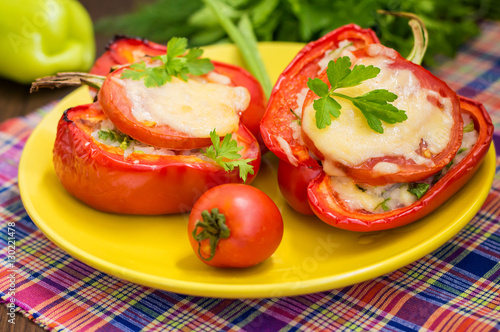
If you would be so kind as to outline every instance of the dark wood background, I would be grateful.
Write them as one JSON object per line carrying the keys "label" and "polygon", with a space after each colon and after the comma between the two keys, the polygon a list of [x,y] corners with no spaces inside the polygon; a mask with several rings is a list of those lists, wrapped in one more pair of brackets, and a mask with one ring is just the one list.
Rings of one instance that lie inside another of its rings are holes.
{"label": "dark wood background", "polygon": [[[29,85],[22,85],[0,78],[0,122],[7,119],[27,114],[52,101],[61,98],[73,90],[72,88],[51,90],[45,89],[33,94],[29,94]],[[94,21],[101,17],[128,12],[137,7],[139,0],[79,0],[87,10]],[[8,322],[7,309],[4,305],[0,305],[0,331],[5,332],[10,331],[35,332],[44,331],[44,330],[21,314],[16,314],[14,325]],[[108,41],[109,37],[107,36],[96,35],[96,55],[100,55]],[[7,15],[7,13],[2,13],[2,15]]]}

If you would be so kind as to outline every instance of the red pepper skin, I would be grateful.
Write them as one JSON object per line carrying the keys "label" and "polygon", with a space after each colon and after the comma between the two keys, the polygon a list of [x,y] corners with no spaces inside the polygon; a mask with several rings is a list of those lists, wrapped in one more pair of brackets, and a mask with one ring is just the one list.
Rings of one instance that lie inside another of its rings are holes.
{"label": "red pepper skin", "polygon": [[165,54],[166,50],[165,46],[139,38],[131,38],[123,36],[117,36],[112,40],[110,41],[106,47],[106,52],[100,57],[96,61],[90,71],[91,74],[107,76],[109,74],[113,67],[134,62],[147,55],[154,56]]}
{"label": "red pepper skin", "polygon": [[[215,72],[230,78],[232,82],[232,86],[242,86],[248,89],[251,99],[249,106],[242,114],[241,121],[259,141],[262,151],[267,151],[267,147],[263,143],[260,133],[260,122],[264,114],[267,103],[267,99],[260,84],[252,75],[242,68],[234,65],[213,61]],[[124,37],[117,37],[107,46],[107,50],[96,62],[90,73],[98,75],[107,75],[113,67],[135,62],[146,55],[153,56],[161,55],[166,53],[166,46],[143,39]]]}
{"label": "red pepper skin", "polygon": [[309,215],[315,215],[309,204],[307,193],[307,189],[310,182],[319,176],[322,172],[321,168],[317,168],[301,166],[296,167],[283,160],[279,160],[278,169],[278,185],[281,193],[289,205],[296,211],[302,214]]}
{"label": "red pepper skin", "polygon": [[350,210],[343,202],[338,199],[338,194],[332,190],[329,184],[329,176],[323,173],[309,184],[307,192],[310,205],[315,214],[323,221],[338,228],[360,232],[384,230],[405,225],[426,216],[437,208],[452,196],[471,178],[478,168],[486,155],[491,143],[494,128],[488,113],[480,103],[464,97],[460,97],[461,110],[471,116],[474,122],[475,129],[479,132],[478,140],[469,153],[460,163],[456,165],[442,178],[420,199],[409,206],[378,214],[371,214]]}
{"label": "red pepper skin", "polygon": [[[96,142],[90,135],[93,127],[101,120],[106,118],[98,103],[80,106],[67,110],[59,122],[53,154],[54,167],[59,180],[68,192],[83,202],[100,211],[123,214],[148,215],[170,214],[189,211],[198,198],[207,190],[215,186],[227,183],[242,183],[237,169],[227,172],[214,163],[204,161],[196,157],[179,155],[171,156],[149,155],[134,153],[125,160],[122,150]],[[256,158],[251,163],[254,168],[254,175],[248,175],[247,183],[251,182],[259,170],[261,158],[257,141],[243,125],[236,134],[239,144],[245,147],[240,153],[244,158]]]}
{"label": "red pepper skin", "polygon": [[[293,138],[290,123],[296,119],[294,114],[289,110],[297,107],[296,95],[307,85],[307,79],[319,76],[319,61],[327,51],[336,50],[340,41],[351,40],[356,47],[360,48],[370,44],[379,42],[374,32],[368,29],[363,29],[356,25],[350,24],[333,31],[321,38],[306,45],[296,56],[279,77],[274,87],[265,113],[261,123],[261,134],[265,144],[276,156],[293,164],[297,164],[318,168],[318,162],[310,156],[308,147],[298,140]],[[287,156],[275,137],[282,137],[290,146],[294,156],[297,160],[295,162],[289,161]]]}

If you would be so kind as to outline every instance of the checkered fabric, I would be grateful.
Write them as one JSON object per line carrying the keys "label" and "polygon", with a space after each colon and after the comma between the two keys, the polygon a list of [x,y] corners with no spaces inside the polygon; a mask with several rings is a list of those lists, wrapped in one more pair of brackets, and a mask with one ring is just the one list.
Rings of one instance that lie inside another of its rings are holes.
{"label": "checkered fabric", "polygon": [[[50,242],[37,228],[26,214],[19,196],[17,181],[17,168],[21,152],[28,136],[48,109],[20,118],[12,119],[0,125],[0,214],[1,218],[0,245],[0,293],[3,303],[9,304],[10,275],[14,272],[16,285],[15,302],[16,308],[48,330],[62,331],[311,331],[500,331],[500,174],[498,170],[490,193],[483,207],[466,227],[440,248],[408,266],[372,280],[339,289],[301,296],[278,298],[233,300],[187,296],[154,289],[127,282],[100,272],[73,258]],[[486,22],[482,24],[483,33],[479,38],[463,46],[455,59],[443,62],[434,72],[461,94],[484,102],[500,133],[500,23]],[[9,238],[15,230],[16,241],[16,262],[9,260]]]}

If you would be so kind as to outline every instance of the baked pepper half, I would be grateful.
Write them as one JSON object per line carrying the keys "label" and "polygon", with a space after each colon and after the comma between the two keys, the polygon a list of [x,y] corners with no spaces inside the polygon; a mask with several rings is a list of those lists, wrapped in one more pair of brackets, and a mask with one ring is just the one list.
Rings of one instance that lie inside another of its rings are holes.
{"label": "baked pepper half", "polygon": [[[146,57],[154,57],[165,53],[167,48],[163,45],[145,39],[120,36],[116,36],[108,45],[104,54],[98,59],[89,73],[99,75],[106,75],[112,70],[122,65],[136,62]],[[263,154],[267,149],[262,140],[260,133],[260,123],[266,107],[267,100],[261,85],[251,74],[241,67],[212,60],[214,67],[214,72],[230,78],[232,82],[231,86],[240,86],[244,87],[249,91],[251,100],[249,106],[243,113],[241,117],[241,121],[258,140]]]}
{"label": "baked pepper half", "polygon": [[[357,231],[372,231],[393,228],[412,222],[431,212],[461,188],[473,174],[485,156],[491,142],[493,127],[487,113],[480,104],[456,95],[446,84],[421,67],[404,59],[396,52],[379,44],[371,31],[350,25],[334,31],[317,41],[307,45],[284,71],[275,86],[261,125],[262,136],[268,148],[281,159],[278,171],[278,181],[284,197],[294,209],[302,213],[314,214],[327,223],[340,228]],[[374,99],[385,107],[388,103],[379,101],[380,88],[387,88],[400,94],[389,98],[395,105],[406,109],[405,118],[397,124],[380,112],[381,120],[387,122],[378,126],[369,112]],[[318,126],[317,107],[327,96],[336,98],[332,103],[340,114],[331,113],[331,124]],[[381,71],[362,84],[342,85],[342,78],[353,72],[373,70],[378,66]],[[311,81],[317,79],[326,91],[320,96]],[[333,83],[345,89],[334,90]],[[377,89],[376,96],[366,89]],[[347,64],[352,69],[341,67],[341,63]],[[384,151],[386,141],[391,142]],[[418,113],[424,113],[423,121]]]}
{"label": "baked pepper half", "polygon": [[64,187],[74,196],[91,206],[102,211],[126,214],[163,214],[189,211],[199,196],[212,187],[227,183],[250,183],[259,171],[261,156],[258,142],[239,119],[252,101],[246,87],[236,86],[233,78],[217,73],[209,59],[201,58],[202,51],[198,49],[186,49],[187,41],[183,38],[174,38],[168,43],[170,50],[157,57],[146,57],[137,63],[122,66],[105,76],[83,73],[61,73],[56,76],[42,78],[33,83],[32,88],[87,84],[99,90],[94,104],[80,106],[67,111],[59,122],[53,157],[56,173]]}
{"label": "baked pepper half", "polygon": [[23,0],[22,2],[14,1],[0,1],[0,10],[2,17],[0,24],[0,47],[2,54],[0,61],[0,76],[21,83],[31,83],[34,79],[64,71],[87,71],[92,65],[95,54],[95,46],[92,22],[84,7],[77,0]]}

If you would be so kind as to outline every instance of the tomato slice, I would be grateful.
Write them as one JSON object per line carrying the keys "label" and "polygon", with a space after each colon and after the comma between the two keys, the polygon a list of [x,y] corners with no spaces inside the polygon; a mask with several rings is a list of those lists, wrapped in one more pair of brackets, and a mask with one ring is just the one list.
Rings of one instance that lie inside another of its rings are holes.
{"label": "tomato slice", "polygon": [[[431,162],[418,164],[413,159],[400,155],[385,155],[371,158],[357,165],[347,165],[336,160],[329,160],[335,167],[357,182],[373,185],[383,185],[391,183],[420,181],[437,172],[444,167],[453,159],[461,144],[463,133],[463,124],[459,99],[454,91],[444,82],[422,67],[403,58],[396,52],[382,45],[376,45],[380,52],[374,55],[370,46],[358,49],[351,53],[359,59],[373,58],[391,61],[388,70],[398,71],[409,70],[418,80],[419,88],[428,90],[434,94],[426,96],[429,103],[445,112],[444,106],[440,103],[440,98],[447,98],[450,102],[452,122],[448,143],[439,153],[431,154],[423,147],[425,143],[422,138],[419,149],[413,152]],[[374,167],[381,162],[388,163],[392,165],[397,165],[398,171],[390,174],[385,174],[375,171]],[[308,148],[319,158],[324,162],[325,158],[312,141],[302,129],[302,136]],[[318,97],[310,90],[304,103],[304,109]],[[326,70],[319,77],[329,85]],[[334,149],[337,143],[332,141],[330,146]],[[395,126],[405,127],[405,121]],[[351,144],[358,144],[355,138]]]}
{"label": "tomato slice", "polygon": [[[253,76],[241,67],[215,61],[212,61],[215,72],[230,78],[231,82],[230,86],[240,86],[244,87],[249,91],[251,99],[249,106],[242,114],[240,122],[245,125],[258,140],[262,151],[267,150],[263,142],[260,132],[260,121],[265,111],[267,100],[261,85]],[[166,53],[166,46],[152,42],[145,39],[125,37],[121,36],[116,38],[109,43],[107,50],[96,62],[90,72],[94,74],[103,75],[107,75],[113,67],[120,65],[124,65],[138,61],[145,56],[157,56]]]}
{"label": "tomato slice", "polygon": [[98,99],[104,112],[118,129],[128,135],[141,142],[154,146],[172,149],[191,149],[209,146],[211,143],[210,137],[196,137],[176,130],[167,125],[159,124],[150,124],[146,122],[138,121],[132,113],[133,105],[132,101],[127,96],[126,86],[119,83],[122,72],[128,68],[124,67],[115,71],[108,76],[98,93]]}
{"label": "tomato slice", "polygon": [[242,113],[240,120],[242,124],[246,126],[259,142],[262,152],[267,151],[267,149],[260,134],[260,122],[264,114],[267,102],[267,99],[259,82],[249,73],[236,66],[215,61],[212,61],[215,67],[214,71],[219,74],[223,75],[230,78],[232,82],[231,86],[240,86],[244,87],[249,91],[251,100],[249,105],[246,110]]}
{"label": "tomato slice", "polygon": [[[214,162],[207,161],[193,154],[158,155],[134,152],[125,159],[123,150],[99,142],[91,137],[91,133],[106,117],[98,103],[80,106],[67,110],[59,121],[53,155],[54,168],[61,183],[68,192],[81,201],[98,210],[112,213],[152,215],[176,213],[189,211],[198,198],[208,189],[226,183],[242,183],[238,169],[228,172]],[[251,163],[254,169],[254,175],[249,174],[246,183],[250,183],[258,172],[260,165],[260,151],[257,141],[243,125],[233,136],[243,148],[240,152],[243,158],[254,159]]]}
{"label": "tomato slice", "polygon": [[338,194],[332,188],[330,184],[330,177],[323,172],[320,176],[311,182],[308,187],[308,197],[312,210],[321,220],[333,226],[344,229],[362,232],[383,230],[402,226],[422,218],[440,206],[469,181],[481,164],[490,147],[493,134],[493,125],[487,112],[481,104],[477,102],[464,97],[460,97],[461,111],[470,115],[474,123],[475,130],[479,133],[477,142],[466,157],[430,188],[428,192],[420,199],[408,206],[383,213],[370,213],[352,210],[340,199]]}

